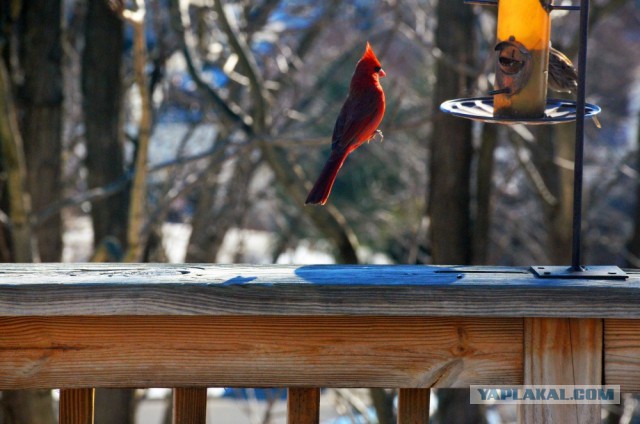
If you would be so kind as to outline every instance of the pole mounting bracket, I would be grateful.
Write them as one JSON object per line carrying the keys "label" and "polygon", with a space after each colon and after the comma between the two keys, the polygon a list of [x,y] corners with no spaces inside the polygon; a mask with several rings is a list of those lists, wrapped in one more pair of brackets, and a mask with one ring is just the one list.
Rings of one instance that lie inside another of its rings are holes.
{"label": "pole mounting bracket", "polygon": [[616,266],[580,266],[578,270],[570,266],[542,266],[534,265],[530,268],[536,276],[540,278],[567,279],[628,279],[628,274],[618,267]]}

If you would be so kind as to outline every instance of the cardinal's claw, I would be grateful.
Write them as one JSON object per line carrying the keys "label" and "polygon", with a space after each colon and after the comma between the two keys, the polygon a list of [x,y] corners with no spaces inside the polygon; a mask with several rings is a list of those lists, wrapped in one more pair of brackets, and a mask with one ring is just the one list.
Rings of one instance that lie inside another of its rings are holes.
{"label": "cardinal's claw", "polygon": [[384,136],[381,130],[377,129],[376,132],[380,137],[380,142],[383,142],[384,138]]}

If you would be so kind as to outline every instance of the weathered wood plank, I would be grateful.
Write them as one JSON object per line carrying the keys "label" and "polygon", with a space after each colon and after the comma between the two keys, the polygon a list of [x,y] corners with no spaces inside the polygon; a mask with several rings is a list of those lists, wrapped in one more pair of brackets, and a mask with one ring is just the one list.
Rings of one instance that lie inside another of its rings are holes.
{"label": "weathered wood plank", "polygon": [[94,389],[88,388],[82,388],[80,389],[63,389],[60,391],[59,410],[59,424],[94,424]]}
{"label": "weathered wood plank", "polygon": [[470,384],[522,384],[523,319],[498,319],[399,317],[189,317],[126,317],[34,317],[0,318],[0,389],[102,387],[304,387],[312,384],[323,387],[466,387]]}
{"label": "weathered wood plank", "polygon": [[640,392],[640,320],[608,319],[604,321],[605,330],[604,345],[604,379],[606,384],[611,384],[620,385],[623,392]]}
{"label": "weathered wood plank", "polygon": [[5,264],[0,272],[0,316],[165,315],[253,315],[270,316],[293,315],[344,315],[429,316],[556,317],[640,318],[640,274],[632,273],[628,281],[598,280],[545,280],[537,278],[526,268],[438,267],[432,266],[282,266],[204,265],[200,266],[145,264],[124,265],[110,264],[43,264],[15,265]]}
{"label": "weathered wood plank", "polygon": [[287,395],[287,412],[288,416],[287,423],[292,424],[319,424],[320,402],[320,388],[289,388]]}
{"label": "weathered wood plank", "polygon": [[[524,323],[525,334],[524,359],[524,374],[525,384],[544,385],[597,385],[602,384],[603,321],[596,319],[561,319],[527,318]],[[564,405],[549,403],[520,405],[519,414],[520,422],[527,424],[541,423],[596,424],[601,422],[601,406],[593,404]]]}
{"label": "weathered wood plank", "polygon": [[400,388],[398,395],[398,415],[397,424],[429,424],[430,389],[404,389]]}
{"label": "weathered wood plank", "polygon": [[207,388],[173,388],[173,424],[206,424]]}

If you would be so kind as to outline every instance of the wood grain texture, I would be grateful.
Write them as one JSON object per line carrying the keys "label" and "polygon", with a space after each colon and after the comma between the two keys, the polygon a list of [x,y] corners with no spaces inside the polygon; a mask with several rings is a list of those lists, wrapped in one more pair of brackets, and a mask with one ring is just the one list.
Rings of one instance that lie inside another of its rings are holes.
{"label": "wood grain texture", "polygon": [[430,389],[400,389],[398,393],[398,424],[429,424]]}
{"label": "wood grain texture", "polygon": [[640,274],[635,270],[626,281],[604,280],[552,280],[536,278],[527,268],[406,266],[277,266],[132,264],[5,264],[0,272],[0,316],[61,316],[200,315],[253,315],[258,316],[307,315],[326,316],[356,315],[413,316],[542,317],[640,318]]}
{"label": "wood grain texture", "polygon": [[287,394],[287,424],[319,424],[320,402],[320,388],[289,388]]}
{"label": "wood grain texture", "polygon": [[470,384],[520,384],[522,380],[522,319],[498,319],[398,317],[319,317],[309,316],[287,317],[131,317],[36,317],[0,318],[0,389],[102,387],[302,387],[312,384],[322,387],[402,387],[406,388],[449,387],[466,387]]}
{"label": "wood grain texture", "polygon": [[207,388],[173,388],[173,424],[206,424],[207,392]]}
{"label": "wood grain texture", "polygon": [[604,348],[604,379],[606,384],[613,384],[620,385],[623,392],[640,392],[640,320],[607,319],[603,322],[605,327]]}
{"label": "wood grain texture", "polygon": [[94,389],[80,388],[82,389],[64,389],[60,391],[59,410],[59,424],[94,424]]}
{"label": "wood grain texture", "polygon": [[[526,318],[524,324],[525,328],[524,363],[524,374],[525,384],[544,385],[602,385],[603,320],[594,319],[556,319]],[[519,414],[520,422],[527,424],[541,423],[594,424],[601,422],[601,406],[584,404],[568,405],[547,403],[535,405],[530,404],[520,405]]]}

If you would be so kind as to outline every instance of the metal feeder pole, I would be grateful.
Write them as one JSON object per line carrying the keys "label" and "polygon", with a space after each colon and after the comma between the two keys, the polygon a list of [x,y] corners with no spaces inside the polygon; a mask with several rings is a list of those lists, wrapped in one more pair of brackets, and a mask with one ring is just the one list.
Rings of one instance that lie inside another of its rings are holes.
{"label": "metal feeder pole", "polygon": [[576,128],[574,170],[573,226],[572,251],[572,263],[570,268],[559,266],[532,266],[533,272],[541,278],[587,278],[610,279],[624,279],[629,276],[617,266],[581,266],[581,236],[583,185],[584,138],[586,79],[589,7],[589,0],[581,0],[580,11],[580,19],[578,65],[578,81],[576,105]]}
{"label": "metal feeder pole", "polygon": [[581,234],[582,212],[583,182],[584,138],[585,105],[587,53],[589,6],[589,0],[581,0],[580,13],[579,49],[578,60],[578,81],[576,105],[576,135],[574,169],[574,184],[573,217],[572,260],[571,271],[578,272],[583,270],[581,263]]}

